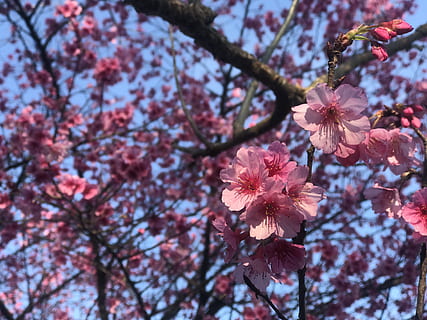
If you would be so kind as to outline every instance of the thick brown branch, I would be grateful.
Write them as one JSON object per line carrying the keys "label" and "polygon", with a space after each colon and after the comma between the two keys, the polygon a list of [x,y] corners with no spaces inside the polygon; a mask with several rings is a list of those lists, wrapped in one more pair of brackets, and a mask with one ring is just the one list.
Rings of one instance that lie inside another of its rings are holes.
{"label": "thick brown branch", "polygon": [[126,0],[125,3],[130,4],[135,8],[137,12],[160,17],[172,24],[178,26],[181,32],[194,39],[197,44],[213,54],[216,59],[228,63],[241,70],[250,76],[261,82],[277,94],[293,97],[299,94],[301,90],[290,84],[272,69],[258,60],[257,58],[231,43],[220,33],[210,25],[213,21],[215,14],[211,9],[202,5],[191,5],[183,3],[178,0]]}
{"label": "thick brown branch", "polygon": [[222,151],[255,137],[270,130],[281,122],[290,111],[291,107],[304,102],[304,93],[302,89],[289,83],[270,67],[260,61],[254,56],[228,41],[225,36],[211,26],[216,14],[211,9],[200,4],[194,5],[187,4],[177,0],[125,0],[125,3],[133,6],[137,12],[160,17],[170,23],[177,26],[186,35],[194,39],[196,44],[210,52],[216,59],[229,64],[239,69],[251,77],[260,82],[273,91],[276,97],[276,106],[271,116],[264,121],[249,129],[243,131],[225,143],[214,145],[207,150],[193,149],[184,150],[191,153],[195,156],[215,155]]}

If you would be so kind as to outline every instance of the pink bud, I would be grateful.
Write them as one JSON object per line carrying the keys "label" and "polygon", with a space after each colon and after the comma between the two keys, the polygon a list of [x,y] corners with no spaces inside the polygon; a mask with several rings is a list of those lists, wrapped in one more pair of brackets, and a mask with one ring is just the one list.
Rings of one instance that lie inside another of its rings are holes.
{"label": "pink bud", "polygon": [[421,122],[419,118],[415,117],[413,117],[411,121],[411,125],[415,128],[420,128],[421,126]]}
{"label": "pink bud", "polygon": [[371,31],[371,33],[377,40],[382,41],[387,41],[396,36],[397,34],[397,33],[390,29],[383,27],[378,27]]}
{"label": "pink bud", "polygon": [[413,30],[413,27],[409,24],[401,19],[394,19],[394,20],[386,22],[381,23],[380,25],[383,27],[390,29],[394,31],[399,35],[407,33]]}
{"label": "pink bud", "polygon": [[401,120],[401,125],[404,127],[409,127],[410,125],[410,120],[409,122],[408,118],[402,117]]}
{"label": "pink bud", "polygon": [[414,113],[414,111],[412,107],[408,107],[403,110],[403,114],[406,116],[412,116]]}
{"label": "pink bud", "polygon": [[381,61],[385,61],[388,57],[388,55],[384,47],[378,44],[374,45],[372,45],[371,51],[374,56],[379,60]]}
{"label": "pink bud", "polygon": [[400,19],[394,19],[396,20],[392,20],[393,26],[392,30],[397,31],[395,32],[399,35],[407,33],[413,30],[413,28],[411,25],[404,21]]}
{"label": "pink bud", "polygon": [[420,112],[424,111],[424,110],[423,106],[417,104],[413,104],[415,105],[412,105],[413,110],[415,110],[415,112]]}

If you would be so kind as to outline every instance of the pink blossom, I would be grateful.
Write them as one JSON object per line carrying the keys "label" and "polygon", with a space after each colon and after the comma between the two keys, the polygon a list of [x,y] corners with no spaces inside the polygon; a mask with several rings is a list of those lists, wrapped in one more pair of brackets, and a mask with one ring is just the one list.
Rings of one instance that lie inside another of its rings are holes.
{"label": "pink blossom", "polygon": [[238,151],[236,156],[229,167],[221,170],[220,177],[223,182],[230,183],[222,193],[222,201],[230,210],[235,211],[241,210],[247,206],[252,202],[260,195],[264,193],[268,190],[280,189],[280,184],[276,183],[275,179],[268,177],[268,170],[267,170],[263,160],[263,150],[255,147],[250,147],[248,148],[240,148]]}
{"label": "pink blossom", "polygon": [[370,129],[370,124],[368,118],[360,114],[367,106],[367,100],[366,96],[360,88],[356,88],[346,84],[341,85],[335,90],[331,89],[324,83],[307,92],[307,104],[303,104],[292,108],[294,120],[303,128],[311,132],[310,140],[314,146],[322,150],[326,153],[332,153],[336,151],[339,143],[343,143],[347,145],[357,145],[361,143],[365,137],[364,133]]}
{"label": "pink blossom", "polygon": [[71,0],[66,0],[64,4],[61,6],[57,6],[57,13],[62,14],[65,18],[69,18],[78,16],[82,12],[82,8],[77,1]]}
{"label": "pink blossom", "polygon": [[390,138],[388,146],[388,151],[386,159],[391,171],[395,174],[401,174],[406,171],[414,164],[415,160],[414,156],[415,152],[415,145],[412,139],[412,137],[407,134],[402,132],[398,128],[389,131]]}
{"label": "pink blossom", "polygon": [[220,232],[218,235],[222,236],[224,240],[228,245],[225,256],[224,261],[229,263],[237,251],[239,247],[240,242],[248,236],[247,232],[241,232],[241,230],[237,228],[234,232],[229,226],[226,220],[222,217],[219,217],[212,222],[212,223],[215,228]]}
{"label": "pink blossom", "polygon": [[272,272],[278,274],[284,271],[296,271],[300,269],[304,266],[305,262],[305,250],[304,246],[291,243],[285,240],[276,239],[276,240],[269,244],[265,248],[265,255],[271,267]]}
{"label": "pink blossom", "polygon": [[9,196],[5,193],[0,193],[0,209],[4,209],[11,205],[12,202],[10,201]]}
{"label": "pink blossom", "polygon": [[376,129],[372,129],[366,134],[366,138],[359,147],[360,154],[360,158],[364,161],[369,165],[373,165],[378,164],[384,162],[388,152],[388,146],[390,139],[389,133],[386,129],[378,128]]}
{"label": "pink blossom", "polygon": [[338,143],[337,149],[334,153],[334,154],[337,158],[337,159],[342,165],[346,166],[350,166],[354,164],[359,160],[360,156],[359,150],[358,146],[349,146],[342,143]]}
{"label": "pink blossom", "polygon": [[306,182],[307,177],[308,173],[308,167],[304,166],[301,166],[296,168],[289,174],[285,192],[293,202],[293,206],[297,212],[303,216],[307,220],[312,220],[317,214],[318,202],[326,198],[324,189],[320,187],[314,186],[312,183]]}
{"label": "pink blossom", "polygon": [[97,27],[97,23],[96,19],[92,16],[88,15],[85,15],[81,24],[81,29],[83,33],[83,34],[87,35],[92,34],[96,27]]}
{"label": "pink blossom", "polygon": [[424,112],[424,108],[420,105],[412,105],[408,106],[402,110],[401,115],[401,125],[404,127],[408,127],[412,126],[415,128],[420,128],[421,126],[421,122],[420,118],[422,117]]}
{"label": "pink blossom", "polygon": [[96,64],[94,73],[94,77],[97,81],[102,83],[105,85],[112,85],[116,83],[121,80],[121,74],[120,76],[121,69],[119,61],[117,58],[105,58],[99,60]]}
{"label": "pink blossom", "polygon": [[270,235],[275,234],[281,237],[295,237],[300,230],[300,225],[304,218],[303,216],[292,210],[292,203],[289,198],[281,193],[275,192],[277,193],[268,193],[260,196],[246,209],[248,210],[239,217],[250,226],[250,236],[260,240],[268,238]]}
{"label": "pink blossom", "polygon": [[264,258],[263,251],[262,249],[258,249],[255,255],[241,259],[241,263],[236,267],[234,274],[235,279],[237,283],[245,283],[244,277],[247,277],[251,281],[254,286],[262,292],[265,292],[271,278],[270,270],[267,263]]}
{"label": "pink blossom", "polygon": [[89,200],[96,196],[97,195],[99,191],[98,190],[98,186],[93,184],[87,184],[83,192],[84,199]]}
{"label": "pink blossom", "polygon": [[411,224],[414,228],[416,232],[417,232],[422,236],[427,236],[427,188],[423,188],[423,189],[416,191],[413,196],[412,199],[413,202],[411,202],[405,205],[402,210],[402,216],[405,221]]}
{"label": "pink blossom", "polygon": [[373,187],[369,188],[364,191],[364,195],[366,199],[371,200],[373,209],[375,213],[387,213],[390,218],[399,218],[401,215],[402,204],[401,203],[399,192],[396,188],[389,188],[383,187],[376,183],[375,183]]}
{"label": "pink blossom", "polygon": [[388,54],[383,46],[377,43],[376,44],[372,44],[371,51],[374,56],[380,61],[384,61],[388,59]]}
{"label": "pink blossom", "polygon": [[60,192],[68,196],[72,196],[78,193],[82,193],[85,189],[86,185],[86,180],[77,176],[72,175],[68,174],[65,174],[61,176],[60,180],[61,180],[58,186]]}
{"label": "pink blossom", "polygon": [[290,171],[296,167],[296,162],[290,161],[290,154],[288,149],[284,143],[280,143],[279,141],[274,141],[268,148],[264,155],[264,162],[268,171],[269,177],[274,177],[281,180],[285,182]]}

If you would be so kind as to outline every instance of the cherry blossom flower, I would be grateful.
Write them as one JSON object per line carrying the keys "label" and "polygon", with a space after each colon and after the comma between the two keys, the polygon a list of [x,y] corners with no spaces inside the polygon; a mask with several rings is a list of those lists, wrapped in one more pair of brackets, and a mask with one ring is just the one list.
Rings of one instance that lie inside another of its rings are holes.
{"label": "cherry blossom flower", "polygon": [[82,193],[85,190],[86,186],[86,180],[77,176],[68,174],[65,174],[61,176],[60,180],[61,180],[59,184],[58,183],[58,188],[60,192],[68,196],[72,196],[78,193]]}
{"label": "cherry blossom flower", "polygon": [[349,146],[342,143],[339,143],[337,149],[334,153],[337,159],[342,165],[346,166],[350,166],[355,164],[360,158],[359,146]]}
{"label": "cherry blossom flower", "polygon": [[0,193],[0,209],[4,209],[11,205],[12,202],[10,201],[9,196],[5,193]]}
{"label": "cherry blossom flower", "polygon": [[385,42],[397,36],[397,35],[401,35],[409,32],[413,30],[413,27],[406,22],[400,19],[395,19],[390,21],[379,23],[381,24],[370,32],[377,40]]}
{"label": "cherry blossom flower", "polygon": [[98,191],[98,186],[93,184],[86,184],[85,188],[83,191],[83,195],[84,199],[89,200],[96,196],[98,194],[99,190]]}
{"label": "cherry blossom flower", "polygon": [[300,230],[300,224],[305,218],[292,209],[292,203],[289,198],[281,193],[275,192],[277,193],[267,193],[258,197],[247,209],[248,210],[239,217],[250,226],[250,236],[260,240],[268,238],[270,235],[275,234],[281,237],[295,237]]}
{"label": "cherry blossom flower", "polygon": [[314,146],[322,150],[326,153],[332,153],[336,151],[339,143],[343,143],[347,145],[359,145],[365,138],[364,133],[370,129],[370,124],[368,118],[360,114],[367,106],[367,100],[366,96],[360,88],[356,88],[346,84],[341,85],[335,90],[331,89],[324,83],[307,92],[307,103],[292,108],[294,120],[303,128],[310,131],[310,140]]}
{"label": "cherry blossom flower", "polygon": [[369,188],[364,191],[364,195],[366,199],[371,200],[373,209],[375,213],[386,213],[391,218],[399,218],[401,215],[402,204],[400,198],[399,191],[395,188],[389,188],[383,187],[376,183],[375,183],[373,187]]}
{"label": "cherry blossom flower", "polygon": [[359,147],[360,157],[366,164],[371,165],[379,164],[384,162],[388,152],[388,146],[390,139],[389,132],[385,129],[381,128],[372,129],[366,133],[366,138]]}
{"label": "cherry blossom flower", "polygon": [[248,278],[256,288],[260,290],[261,292],[265,292],[271,278],[271,273],[267,263],[264,258],[264,251],[260,247],[253,256],[249,257],[245,257],[241,259],[240,264],[236,268],[234,274],[235,279],[237,283],[245,283],[244,276]]}
{"label": "cherry blossom flower", "polygon": [[275,179],[268,176],[268,170],[267,170],[263,160],[263,150],[255,147],[250,147],[248,148],[240,148],[238,151],[236,156],[229,167],[221,170],[220,177],[223,182],[230,183],[222,193],[222,201],[231,211],[240,211],[251,203],[260,195],[264,193],[268,190],[280,189],[280,183],[276,183]]}
{"label": "cherry blossom flower", "polygon": [[293,206],[297,212],[301,215],[307,220],[312,220],[317,214],[318,202],[326,198],[324,189],[320,187],[315,186],[311,183],[307,182],[306,181],[308,174],[308,167],[304,166],[301,166],[296,168],[289,174],[285,192],[293,202]]}
{"label": "cherry blossom flower", "polygon": [[271,316],[268,308],[265,307],[261,305],[259,306],[254,306],[253,308],[249,307],[245,307],[242,314],[243,314],[243,319],[246,320],[257,320],[261,319],[266,320],[271,320]]}
{"label": "cherry blossom flower", "polygon": [[276,240],[269,244],[265,248],[265,253],[267,260],[271,267],[271,271],[278,274],[284,271],[296,271],[300,269],[304,266],[305,262],[305,250],[304,246],[291,243],[285,240],[276,239]]}
{"label": "cherry blossom flower", "polygon": [[237,228],[234,232],[229,226],[226,220],[222,217],[217,217],[212,223],[215,228],[220,231],[219,235],[222,236],[224,240],[228,245],[224,259],[225,262],[230,262],[232,258],[237,251],[239,247],[240,242],[248,236],[248,232],[241,232],[241,230]]}
{"label": "cherry blossom flower", "polygon": [[69,18],[78,16],[82,12],[82,8],[77,1],[71,0],[66,0],[62,6],[57,6],[56,11],[57,9],[57,14],[62,14],[65,18]]}
{"label": "cherry blossom flower", "polygon": [[398,128],[389,131],[390,139],[388,146],[388,151],[386,159],[391,171],[395,174],[401,174],[409,169],[416,161],[414,157],[415,151],[415,145],[412,139],[412,137],[407,134],[402,132]]}
{"label": "cherry blossom flower", "polygon": [[264,162],[268,171],[268,176],[277,178],[285,182],[290,171],[294,169],[297,165],[295,161],[290,161],[290,154],[288,149],[284,143],[280,143],[279,141],[274,141],[268,148],[264,155]]}
{"label": "cherry blossom flower", "polygon": [[222,295],[227,295],[231,294],[232,291],[230,278],[228,276],[222,275],[218,275],[215,280],[214,291],[219,294]]}
{"label": "cherry blossom flower", "polygon": [[413,202],[411,202],[405,205],[402,210],[402,215],[403,219],[414,227],[415,231],[419,233],[422,236],[427,236],[427,188],[422,189],[415,192],[412,198]]}
{"label": "cherry blossom flower", "polygon": [[99,60],[96,64],[94,74],[94,78],[98,81],[105,85],[113,85],[121,80],[121,74],[120,76],[121,69],[119,60],[116,58],[105,58]]}

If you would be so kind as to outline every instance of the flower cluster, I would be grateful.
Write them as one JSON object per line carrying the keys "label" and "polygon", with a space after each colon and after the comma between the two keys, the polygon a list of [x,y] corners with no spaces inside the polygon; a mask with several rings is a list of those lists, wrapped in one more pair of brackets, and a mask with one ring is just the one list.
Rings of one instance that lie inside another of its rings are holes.
{"label": "flower cluster", "polygon": [[105,58],[99,60],[96,64],[94,74],[93,76],[96,80],[104,85],[113,85],[121,80],[121,68],[119,60],[116,58]]}
{"label": "flower cluster", "polygon": [[400,19],[393,19],[395,20],[380,23],[377,27],[370,31],[371,34],[377,41],[371,41],[372,46],[371,49],[372,54],[380,61],[384,61],[389,57],[383,45],[378,42],[378,41],[385,42],[390,40],[398,35],[401,35],[412,31],[413,27],[406,22]]}
{"label": "flower cluster", "polygon": [[400,119],[402,127],[406,127],[406,128],[411,126],[415,128],[420,128],[422,124],[420,119],[423,115],[425,112],[423,106],[415,104],[411,105],[404,105],[400,108],[400,104],[397,108],[400,114]]}
{"label": "flower cluster", "polygon": [[391,218],[398,218],[402,217],[405,221],[413,226],[415,230],[414,237],[420,239],[425,242],[427,239],[427,188],[423,188],[420,190],[416,191],[412,197],[412,202],[407,203],[402,207],[399,191],[395,188],[389,188],[383,187],[376,183],[374,186],[365,190],[364,194],[367,199],[372,201],[372,207],[375,213],[386,213]]}
{"label": "flower cluster", "polygon": [[358,146],[352,150],[348,150],[352,155],[346,158],[337,158],[343,165],[349,165],[353,164],[360,159],[370,166],[381,164],[385,163],[385,168],[389,168],[394,174],[401,174],[408,170],[412,166],[417,163],[415,156],[415,144],[411,136],[406,133],[402,132],[399,128],[388,130],[381,128],[375,128],[366,133],[365,140]]}
{"label": "flower cluster", "polygon": [[56,10],[56,14],[61,15],[62,15],[66,18],[72,18],[77,16],[80,15],[83,9],[82,8],[77,1],[71,0],[66,0],[63,5],[59,6],[57,6]]}
{"label": "flower cluster", "polygon": [[[351,30],[345,34],[341,37],[347,41],[345,42],[350,43],[354,40],[360,40],[369,41],[371,44],[371,51],[374,56],[380,61],[384,61],[388,58],[388,54],[381,42],[386,42],[395,37],[409,32],[413,30],[413,27],[406,22],[401,19],[394,19],[394,20],[383,22],[377,25],[363,25],[363,24],[356,28]],[[367,38],[367,37],[362,35],[368,33],[376,40]]]}
{"label": "flower cluster", "polygon": [[[317,214],[318,202],[325,198],[323,189],[307,182],[308,168],[304,166],[298,166],[294,161],[290,161],[290,155],[286,145],[277,141],[269,146],[268,151],[258,147],[240,148],[231,164],[220,172],[220,176],[223,182],[228,183],[222,194],[222,202],[232,211],[241,211],[240,220],[245,222],[249,227],[249,236],[258,240],[271,239],[268,245],[258,248],[254,256],[242,260],[236,275],[246,275],[260,290],[265,289],[270,279],[264,275],[279,273],[283,270],[296,270],[304,266],[304,246],[292,244],[281,238],[291,238],[296,236],[300,230],[301,223],[305,220],[312,220]],[[242,239],[242,233],[232,231],[225,221],[221,220],[214,223],[217,229],[222,232],[225,241],[234,249],[231,254],[237,250],[238,244]]]}
{"label": "flower cluster", "polygon": [[412,31],[413,27],[406,22],[400,19],[393,19],[395,20],[380,23],[376,28],[371,31],[371,33],[377,40],[382,41],[387,41],[397,36],[397,35],[401,35]]}

